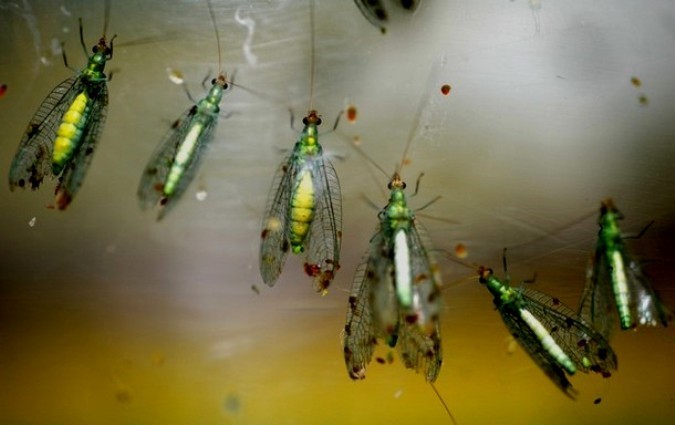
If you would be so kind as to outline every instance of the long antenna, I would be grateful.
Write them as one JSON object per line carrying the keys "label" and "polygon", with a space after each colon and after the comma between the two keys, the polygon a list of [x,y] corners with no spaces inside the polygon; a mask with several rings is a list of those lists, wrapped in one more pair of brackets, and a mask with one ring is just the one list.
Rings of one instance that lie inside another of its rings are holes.
{"label": "long antenna", "polygon": [[[580,217],[576,218],[572,221],[564,224],[553,229],[545,231],[542,230],[542,232],[546,232],[542,235],[534,238],[509,247],[510,250],[516,249],[522,247],[526,245],[533,244],[549,238],[562,242],[564,242],[555,235],[574,226],[588,219],[589,218],[598,214],[597,210],[592,210]],[[562,248],[566,248],[574,244],[568,244]],[[593,238],[596,236],[594,234]]]}
{"label": "long antenna", "polygon": [[449,417],[455,425],[457,424],[457,423],[455,419],[445,401],[433,383],[429,382],[430,385],[442,404]]}
{"label": "long antenna", "polygon": [[219,75],[222,71],[222,58],[220,41],[219,32],[217,27],[215,15],[212,4],[210,0],[206,0],[214,29],[215,35],[216,35],[218,54],[218,59],[219,67],[218,69]]}
{"label": "long antenna", "polygon": [[[428,95],[423,95],[421,99],[415,114],[411,125],[411,129],[406,143],[401,161],[398,172],[402,168],[406,161],[407,155],[412,144],[413,139],[419,128],[420,123],[420,119],[424,110],[428,103]],[[433,69],[429,73],[425,86],[425,90],[430,87],[434,74]]]}
{"label": "long antenna", "polygon": [[309,0],[310,22],[310,92],[309,107],[309,111],[313,111],[313,93],[314,89],[315,69],[315,10],[314,0]]}
{"label": "long antenna", "polygon": [[111,8],[111,1],[109,0],[105,0],[104,5],[104,24],[103,35],[103,39],[105,39],[107,33],[108,27]]}
{"label": "long antenna", "polygon": [[371,164],[377,169],[383,173],[387,179],[390,179],[391,177],[380,165],[361,148],[353,142],[352,142],[348,144],[350,144],[352,148],[356,150],[365,160]]}

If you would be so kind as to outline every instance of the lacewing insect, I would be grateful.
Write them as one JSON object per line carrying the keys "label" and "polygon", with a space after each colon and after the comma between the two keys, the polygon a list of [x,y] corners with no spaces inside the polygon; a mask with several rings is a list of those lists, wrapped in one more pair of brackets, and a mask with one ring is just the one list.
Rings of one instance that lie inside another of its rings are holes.
{"label": "lacewing insect", "polygon": [[[426,232],[407,203],[405,192],[406,184],[400,176],[400,169],[409,162],[407,153],[416,131],[424,104],[423,102],[418,109],[413,128],[405,146],[403,156],[388,184],[389,194],[388,204],[378,213],[378,224],[365,255],[354,276],[343,335],[343,353],[348,374],[352,380],[365,379],[367,365],[371,362],[378,340],[382,340],[391,348],[396,348],[405,367],[423,374],[443,405],[450,419],[455,422],[454,418],[447,405],[434,385],[442,364],[442,354],[440,324],[440,314],[442,309],[441,280],[438,266],[431,252],[431,244]],[[354,149],[383,173],[388,174],[356,144],[352,144]],[[415,193],[419,187],[419,178]]]}
{"label": "lacewing insect", "polygon": [[517,289],[509,286],[507,281],[502,281],[496,277],[491,269],[478,267],[479,282],[484,285],[494,297],[493,302],[510,333],[532,359],[556,385],[569,397],[574,398],[576,393],[566,375],[573,375],[578,371],[587,372],[592,371],[608,378],[617,367],[617,358],[606,339],[597,331],[558,299],[528,288]]}
{"label": "lacewing insect", "polygon": [[424,231],[409,208],[403,190],[407,187],[396,172],[388,186],[390,191],[389,202],[378,214],[379,225],[370,241],[370,246],[355,275],[349,299],[349,306],[343,339],[344,358],[349,376],[353,379],[364,379],[367,364],[371,361],[378,337],[391,347],[397,347],[405,366],[425,375],[426,380],[432,383],[436,380],[442,363],[442,356],[439,317],[442,306],[439,269],[429,250],[430,245]]}
{"label": "lacewing insect", "polygon": [[[84,41],[82,21],[78,21],[81,46],[88,57],[88,63],[86,67],[61,83],[46,97],[29,123],[10,168],[9,177],[10,190],[29,187],[34,190],[38,189],[46,176],[58,177],[58,184],[55,191],[55,206],[62,210],[67,208],[81,186],[103,131],[106,116],[108,101],[107,77],[104,72],[105,65],[113,56],[113,36],[108,43],[106,35],[110,12],[110,1],[106,1],[105,6],[103,35],[92,49],[93,54],[89,57]],[[62,51],[64,63],[69,68],[64,48]]]}
{"label": "lacewing insect", "polygon": [[316,110],[312,108],[314,77],[314,2],[310,0],[311,51],[310,68],[310,108],[303,120],[304,127],[292,151],[280,164],[274,178],[263,217],[259,258],[260,273],[266,285],[273,286],[281,274],[289,251],[303,257],[305,273],[313,279],[313,286],[317,292],[325,294],[339,267],[339,259],[342,230],[341,192],[338,177],[330,160],[326,158],[320,145],[318,128],[322,121]]}
{"label": "lacewing insect", "polygon": [[600,227],[595,251],[588,266],[586,283],[578,312],[608,339],[618,318],[621,329],[626,330],[641,326],[667,326],[672,315],[652,287],[650,282],[642,271],[639,263],[633,259],[627,251],[618,223],[623,217],[610,198],[601,203],[599,222]]}
{"label": "lacewing insect", "polygon": [[[211,81],[212,85],[207,95],[183,113],[166,134],[151,157],[142,174],[137,193],[141,208],[145,209],[159,206],[157,220],[161,220],[179,200],[193,179],[199,166],[205,150],[213,140],[219,119],[220,103],[224,94],[230,90],[231,84],[223,70],[219,35],[211,2],[207,0],[208,6],[216,37],[220,70],[218,76]],[[176,84],[183,84],[183,78],[180,72],[168,69],[169,79]]]}

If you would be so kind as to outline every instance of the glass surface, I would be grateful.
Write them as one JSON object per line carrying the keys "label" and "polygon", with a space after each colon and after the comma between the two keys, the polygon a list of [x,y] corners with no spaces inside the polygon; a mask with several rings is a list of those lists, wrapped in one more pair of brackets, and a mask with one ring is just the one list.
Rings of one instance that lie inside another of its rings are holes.
{"label": "glass surface", "polygon": [[[38,192],[0,190],[0,424],[243,424],[450,423],[445,411],[424,377],[404,368],[398,356],[391,365],[369,364],[365,381],[352,382],[345,371],[341,341],[351,280],[378,220],[364,197],[383,207],[387,179],[344,142],[358,135],[362,148],[389,172],[399,162],[410,131],[416,132],[402,173],[412,194],[416,177],[424,171],[419,195],[408,200],[414,208],[442,195],[419,216],[437,249],[453,251],[459,242],[468,248],[466,261],[493,267],[501,275],[501,248],[508,247],[509,272],[515,285],[538,274],[531,287],[556,296],[575,309],[584,283],[586,264],[597,234],[596,212],[601,200],[611,196],[626,218],[621,224],[626,234],[636,234],[653,219],[655,223],[643,237],[627,242],[668,304],[675,305],[673,281],[675,222],[675,4],[670,1],[423,1],[413,15],[386,1],[391,21],[385,36],[369,23],[351,1],[317,1],[314,105],[322,116],[327,134],[341,108],[354,104],[359,112],[355,124],[343,119],[335,133],[320,137],[325,150],[331,154],[342,184],[344,217],[341,268],[326,297],[315,294],[298,258],[290,257],[276,286],[268,288],[261,282],[257,261],[261,219],[274,171],[298,135],[289,125],[289,107],[298,122],[309,106],[310,32],[305,1],[214,1],[225,72],[236,72],[235,82],[262,95],[235,87],[222,101],[223,117],[201,167],[181,202],[158,224],[153,213],[139,210],[135,193],[144,165],[170,126],[193,103],[167,76],[167,67],[182,72],[195,99],[204,96],[201,80],[218,72],[217,47],[205,1],[113,1],[108,36],[116,35],[113,59],[107,65],[110,99],[106,126],[84,184],[67,211],[50,211],[55,183],[47,180]],[[612,341],[620,367],[611,379],[579,374],[570,379],[580,395],[575,402],[564,396],[510,338],[488,294],[468,268],[440,258],[444,283],[442,329],[444,363],[436,385],[460,424],[586,423],[651,424],[675,422],[675,336],[672,327],[617,333]],[[51,89],[72,74],[61,60],[59,42],[64,41],[70,65],[80,70],[86,62],[78,38],[78,17],[82,17],[88,51],[102,33],[104,2],[0,0],[0,84],[8,85],[0,100],[0,170],[5,176],[29,120]],[[251,39],[235,17],[255,23]],[[447,97],[440,92],[444,83],[452,87]],[[375,356],[386,358],[387,350],[381,346]]]}

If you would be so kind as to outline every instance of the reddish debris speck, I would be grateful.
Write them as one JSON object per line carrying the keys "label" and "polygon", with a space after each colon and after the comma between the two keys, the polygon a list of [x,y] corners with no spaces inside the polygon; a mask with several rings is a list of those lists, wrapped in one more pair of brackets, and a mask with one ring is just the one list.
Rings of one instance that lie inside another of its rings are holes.
{"label": "reddish debris speck", "polygon": [[319,275],[321,271],[321,269],[318,265],[314,264],[305,263],[304,265],[304,269],[306,274],[311,277],[314,277]]}

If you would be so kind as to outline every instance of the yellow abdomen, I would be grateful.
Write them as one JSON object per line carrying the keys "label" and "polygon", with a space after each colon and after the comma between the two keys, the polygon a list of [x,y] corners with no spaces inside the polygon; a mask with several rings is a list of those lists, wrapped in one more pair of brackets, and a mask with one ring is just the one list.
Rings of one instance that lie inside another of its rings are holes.
{"label": "yellow abdomen", "polygon": [[309,230],[309,228],[314,217],[314,209],[315,205],[314,196],[314,188],[311,174],[308,170],[304,170],[291,202],[290,242],[294,253],[302,252],[302,244]]}
{"label": "yellow abdomen", "polygon": [[76,96],[73,102],[63,116],[56,133],[56,138],[54,142],[52,164],[56,170],[54,174],[58,174],[65,164],[71,157],[76,147],[79,143],[84,123],[84,117],[87,106],[89,100],[85,92],[83,92]]}

